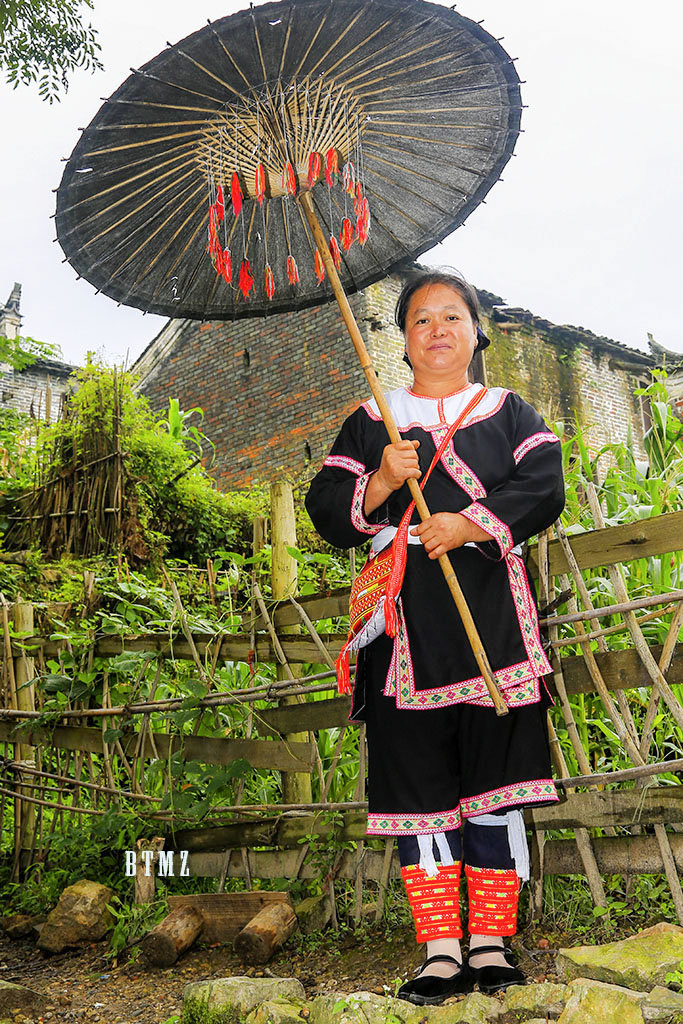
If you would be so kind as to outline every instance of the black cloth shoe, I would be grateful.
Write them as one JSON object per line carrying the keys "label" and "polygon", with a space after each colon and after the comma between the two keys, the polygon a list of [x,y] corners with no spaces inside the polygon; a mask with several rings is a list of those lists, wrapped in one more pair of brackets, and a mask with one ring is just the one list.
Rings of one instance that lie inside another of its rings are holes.
{"label": "black cloth shoe", "polygon": [[[466,964],[462,964],[452,956],[445,954],[437,954],[425,960],[424,964],[420,967],[418,976],[412,980],[403,984],[396,994],[398,998],[420,1005],[439,1005],[447,998],[453,995],[472,991],[473,983],[469,969]],[[459,972],[448,978],[432,975],[423,976],[422,973],[426,967],[435,962],[447,962],[459,968]]]}
{"label": "black cloth shoe", "polygon": [[[474,980],[482,993],[489,994],[502,990],[513,984],[521,985],[526,984],[526,978],[520,970],[510,964],[511,952],[503,946],[495,945],[482,945],[470,950],[467,959],[467,966]],[[490,965],[479,968],[472,967],[470,961],[479,954],[495,952],[501,953],[510,966],[504,967]]]}

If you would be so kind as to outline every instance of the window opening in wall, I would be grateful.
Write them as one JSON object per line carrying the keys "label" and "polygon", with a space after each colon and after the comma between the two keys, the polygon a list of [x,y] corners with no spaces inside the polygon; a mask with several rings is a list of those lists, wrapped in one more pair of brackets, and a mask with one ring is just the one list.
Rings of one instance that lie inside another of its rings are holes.
{"label": "window opening in wall", "polygon": [[249,350],[245,349],[242,354],[243,368],[247,370],[250,366],[250,355]]}
{"label": "window opening in wall", "polygon": [[13,392],[9,391],[2,391],[2,401],[7,402],[11,401],[14,397]]}
{"label": "window opening in wall", "polygon": [[304,453],[306,461],[309,462],[312,460],[312,453],[310,445],[307,441],[304,444]]}

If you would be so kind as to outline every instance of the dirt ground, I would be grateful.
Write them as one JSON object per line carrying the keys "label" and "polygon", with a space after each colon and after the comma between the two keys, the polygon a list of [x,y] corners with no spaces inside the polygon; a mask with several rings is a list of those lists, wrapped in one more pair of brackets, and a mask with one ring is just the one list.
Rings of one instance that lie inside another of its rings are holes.
{"label": "dirt ground", "polygon": [[[366,934],[360,939],[345,933],[328,933],[319,943],[309,939],[303,949],[301,940],[291,942],[264,968],[245,968],[228,945],[192,949],[171,969],[150,968],[142,958],[113,967],[105,957],[107,941],[57,955],[44,954],[30,941],[12,941],[0,935],[0,979],[28,987],[48,998],[50,1006],[42,1017],[29,1019],[55,1022],[81,1021],[114,1024],[161,1024],[182,1010],[182,988],[189,982],[237,975],[295,977],[301,981],[309,998],[331,991],[372,991],[382,994],[387,984],[392,992],[397,978],[405,978],[422,962],[423,947],[416,947],[413,930],[407,927],[389,935],[379,931]],[[521,967],[531,980],[553,980],[554,949],[542,948],[548,941],[528,934],[512,939]],[[13,1017],[20,1022],[22,1014]]]}

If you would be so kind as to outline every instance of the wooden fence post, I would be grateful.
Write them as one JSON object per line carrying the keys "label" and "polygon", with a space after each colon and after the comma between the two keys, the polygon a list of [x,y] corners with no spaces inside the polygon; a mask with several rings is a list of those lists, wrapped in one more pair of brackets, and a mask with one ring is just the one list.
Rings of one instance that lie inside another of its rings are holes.
{"label": "wooden fence post", "polygon": [[[15,872],[20,880],[24,878],[25,870],[29,865],[35,842],[36,819],[35,812],[35,804],[17,799],[15,854]],[[35,711],[34,679],[34,661],[21,651],[14,659],[14,674],[16,682],[17,707],[21,710]],[[13,621],[15,632],[31,636],[34,631],[34,610],[31,604],[17,599],[13,607]],[[14,743],[14,757],[16,762],[27,762],[27,767],[36,767],[35,756],[35,748],[25,743]],[[22,777],[19,773],[17,780],[17,793],[30,796],[31,792],[18,784]]]}
{"label": "wooden fence post", "polygon": [[[287,548],[296,546],[296,528],[292,485],[285,481],[280,481],[272,484],[270,489],[272,562],[272,592],[274,600],[282,600],[297,594],[297,561],[288,553]],[[312,803],[312,797],[310,774],[282,772],[283,799],[284,803]],[[308,732],[285,734],[286,742],[310,742],[310,736]],[[282,666],[277,666],[277,676],[279,680],[287,678]],[[300,703],[297,697],[283,698],[283,704]],[[299,632],[300,626],[286,627],[283,632]],[[301,666],[292,666],[292,674],[301,674]]]}

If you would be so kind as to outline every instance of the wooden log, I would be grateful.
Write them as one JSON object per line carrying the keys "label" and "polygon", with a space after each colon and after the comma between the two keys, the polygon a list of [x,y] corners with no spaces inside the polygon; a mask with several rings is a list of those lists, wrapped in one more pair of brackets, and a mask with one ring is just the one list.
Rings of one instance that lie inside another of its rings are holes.
{"label": "wooden log", "polygon": [[[134,904],[144,904],[153,903],[155,896],[155,886],[156,872],[155,867],[158,862],[159,851],[164,845],[164,837],[155,837],[151,839],[142,838],[137,840],[135,845],[136,851],[136,867]],[[151,852],[152,856],[142,856],[145,851]]]}
{"label": "wooden log", "polygon": [[186,905],[200,912],[203,919],[203,927],[198,941],[209,943],[219,943],[232,942],[240,931],[264,908],[274,903],[289,902],[290,898],[287,892],[257,890],[255,891],[228,893],[209,893],[182,895],[170,895],[168,899],[170,911]]}
{"label": "wooden log", "polygon": [[[254,768],[293,770],[300,772],[312,772],[314,757],[313,743],[289,743],[267,740],[236,740],[198,736],[187,736],[181,737],[154,732],[155,751],[148,733],[143,746],[142,756],[146,758],[161,758],[166,760],[174,753],[181,750],[187,760],[196,760],[202,763],[228,765],[239,759],[245,759]],[[103,753],[102,733],[99,729],[71,726],[59,726],[52,733],[45,729],[37,728],[22,731],[22,737],[26,742],[39,744],[51,741],[54,746],[63,749],[88,751],[92,753]],[[16,739],[12,734],[17,721],[0,719],[0,741]],[[135,733],[121,738],[124,753],[132,755],[135,751],[138,737]]]}
{"label": "wooden log", "polygon": [[185,951],[190,948],[199,935],[203,927],[203,918],[197,909],[188,905],[183,905],[173,910],[142,940],[141,947],[149,962],[154,966],[171,967]]}
{"label": "wooden log", "polygon": [[[348,718],[351,706],[351,699],[345,696],[308,702],[304,704],[283,706],[279,708],[259,711],[259,732],[274,736],[302,730],[317,731],[322,729],[341,728],[349,723]],[[266,724],[270,730],[265,729]]]}
{"label": "wooden log", "polygon": [[290,903],[278,902],[267,906],[258,912],[236,937],[234,945],[235,951],[241,959],[250,964],[262,964],[268,961],[294,931],[297,925],[297,918]]}
{"label": "wooden log", "polygon": [[[592,843],[599,870],[603,874],[625,873],[662,874],[664,869],[661,853],[656,837],[647,835],[627,836],[593,838]],[[546,840],[544,848],[544,875],[570,874],[583,875],[583,865],[574,839]],[[249,851],[250,873],[255,878],[274,878],[291,877],[298,859],[298,851],[294,850]],[[223,861],[222,853],[207,853],[190,854],[188,862],[192,875],[200,877],[218,877]],[[384,850],[365,849],[363,856],[363,879],[378,882],[382,877],[384,865]],[[357,868],[357,855],[349,853],[342,858],[337,874],[340,879],[354,879]],[[683,834],[668,833],[675,863],[679,871],[683,871]],[[315,864],[305,862],[299,874],[302,879],[319,878],[319,870]],[[232,858],[228,877],[243,878],[245,868],[237,858]],[[400,879],[400,861],[395,854],[391,864],[390,879]]]}

